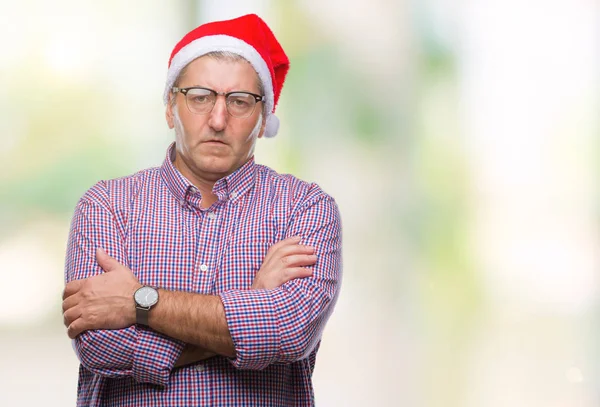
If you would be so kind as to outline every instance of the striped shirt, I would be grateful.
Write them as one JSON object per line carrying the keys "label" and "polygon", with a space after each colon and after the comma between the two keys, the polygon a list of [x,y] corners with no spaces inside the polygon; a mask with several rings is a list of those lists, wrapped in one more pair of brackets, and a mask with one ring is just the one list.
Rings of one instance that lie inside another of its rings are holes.
{"label": "striped shirt", "polygon": [[[281,175],[269,168],[255,163],[253,158],[233,173],[215,183],[213,190],[218,199],[210,208],[201,208],[201,194],[173,165],[174,144],[172,144],[161,167],[144,170],[130,176],[97,183],[78,202],[70,229],[65,268],[66,282],[89,277],[103,272],[94,259],[95,249],[99,247],[130,268],[142,284],[173,290],[218,295],[223,303],[228,326],[236,351],[236,358],[217,356],[196,364],[173,369],[185,344],[140,325],[124,329],[85,331],[74,340],[74,348],[80,361],[77,406],[314,406],[314,397],[311,378],[323,329],[336,301],[341,281],[341,222],[336,202],[315,184],[302,181],[290,175]],[[296,235],[303,237],[301,243],[314,246],[317,258],[312,277],[293,280],[275,289],[250,290],[252,282],[271,244]]]}

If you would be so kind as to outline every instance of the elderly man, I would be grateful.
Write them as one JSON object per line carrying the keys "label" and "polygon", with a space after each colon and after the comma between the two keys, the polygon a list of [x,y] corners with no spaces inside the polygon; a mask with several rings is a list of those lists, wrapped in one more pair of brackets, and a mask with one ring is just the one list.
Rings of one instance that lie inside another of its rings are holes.
{"label": "elderly man", "polygon": [[190,32],[175,46],[170,60],[164,97],[167,123],[175,132],[175,142],[169,147],[162,167],[143,170],[131,176],[97,183],[78,201],[71,227],[66,260],[66,285],[63,297],[64,321],[80,362],[78,406],[306,406],[315,405],[311,379],[322,331],[336,301],[341,281],[341,224],[336,202],[316,185],[274,171],[254,162],[253,152],[258,138],[275,136],[279,126],[274,113],[290,62],[268,26],[254,14],[203,25]]}

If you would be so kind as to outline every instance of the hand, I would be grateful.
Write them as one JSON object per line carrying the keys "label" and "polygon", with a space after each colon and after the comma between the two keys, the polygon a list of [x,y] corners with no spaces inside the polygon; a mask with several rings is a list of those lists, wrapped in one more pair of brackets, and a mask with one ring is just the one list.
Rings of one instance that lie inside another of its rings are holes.
{"label": "hand", "polygon": [[299,278],[303,278],[312,276],[312,270],[306,267],[316,264],[317,257],[314,253],[314,247],[299,244],[301,237],[295,236],[278,242],[270,247],[262,265],[255,277],[251,289],[271,289],[276,288],[293,279]]}
{"label": "hand", "polygon": [[211,351],[205,349],[201,347],[190,344],[186,344],[182,352],[176,362],[174,366],[176,368],[181,367],[207,359],[217,355],[217,354]]}
{"label": "hand", "polygon": [[133,297],[134,293],[141,285],[129,268],[121,264],[115,259],[111,257],[101,249],[96,250],[96,260],[105,272],[87,279],[75,280],[67,284],[63,293],[63,311],[64,323],[68,330],[68,336],[73,339],[84,331],[95,329],[122,329],[134,324],[136,320],[136,312]]}

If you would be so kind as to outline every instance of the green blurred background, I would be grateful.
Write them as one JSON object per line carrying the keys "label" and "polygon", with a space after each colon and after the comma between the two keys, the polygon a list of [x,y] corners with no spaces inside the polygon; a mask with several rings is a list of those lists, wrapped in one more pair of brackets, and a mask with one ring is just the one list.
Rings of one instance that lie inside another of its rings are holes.
{"label": "green blurred background", "polygon": [[157,1],[0,0],[0,227],[0,406],[75,405],[78,363],[62,325],[61,298],[65,247],[70,219],[77,200],[95,182],[159,165],[173,136],[165,124],[162,96],[169,54],[180,37],[199,23],[256,12],[268,22],[291,58],[291,68],[277,111],[283,125],[276,139],[258,141],[256,161],[318,183],[338,201],[344,224],[344,283],[337,307],[326,329],[314,377],[317,406],[597,406],[600,402],[598,311],[599,290],[598,173],[600,90],[600,4],[592,0],[367,1],[315,0]]}

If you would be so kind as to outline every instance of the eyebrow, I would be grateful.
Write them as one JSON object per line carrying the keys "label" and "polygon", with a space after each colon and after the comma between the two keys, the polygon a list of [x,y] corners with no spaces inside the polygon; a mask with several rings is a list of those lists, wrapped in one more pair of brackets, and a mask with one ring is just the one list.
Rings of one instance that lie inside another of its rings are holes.
{"label": "eyebrow", "polygon": [[[237,89],[236,90],[232,90],[224,93],[229,93],[242,92],[256,94],[261,94],[257,91]],[[191,88],[196,87],[208,89],[213,90],[215,90],[208,86],[197,84],[193,84],[195,85],[187,86],[179,86],[179,88]]]}

